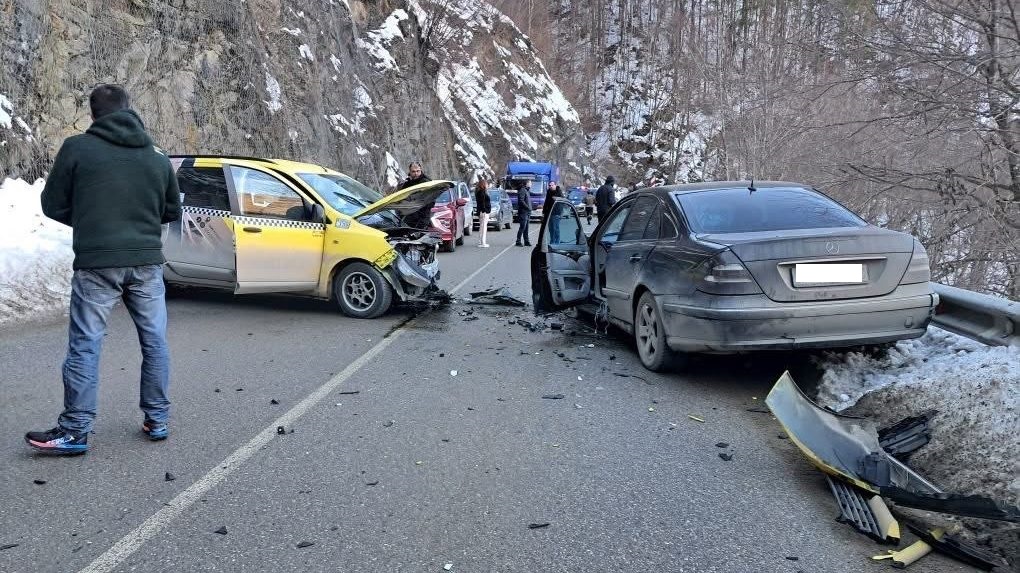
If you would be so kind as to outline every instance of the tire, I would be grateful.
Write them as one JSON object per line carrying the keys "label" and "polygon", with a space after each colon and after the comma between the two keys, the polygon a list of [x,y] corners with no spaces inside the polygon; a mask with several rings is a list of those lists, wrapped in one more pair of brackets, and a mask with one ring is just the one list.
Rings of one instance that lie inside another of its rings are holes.
{"label": "tire", "polygon": [[493,230],[494,232],[498,232],[502,230],[503,226],[499,219],[497,219],[496,224]]}
{"label": "tire", "polygon": [[449,240],[451,241],[446,241],[443,243],[444,249],[448,252],[455,252],[456,250],[457,241],[453,239]]}
{"label": "tire", "polygon": [[633,326],[635,344],[642,363],[648,370],[655,372],[663,372],[678,366],[679,358],[677,353],[668,348],[666,341],[666,335],[662,320],[655,305],[653,295],[649,292],[644,292],[640,298],[635,312]]}
{"label": "tire", "polygon": [[389,310],[393,300],[393,292],[391,287],[379,271],[367,263],[355,262],[344,267],[334,278],[333,293],[340,311],[344,314],[351,317],[368,319],[377,317]]}
{"label": "tire", "polygon": [[463,234],[465,237],[471,235],[473,228],[473,223],[471,219],[466,219],[464,227],[464,231]]}
{"label": "tire", "polygon": [[461,236],[461,237],[455,240],[456,245],[463,245],[464,241],[464,236],[468,235],[467,234],[465,231],[465,234]]}

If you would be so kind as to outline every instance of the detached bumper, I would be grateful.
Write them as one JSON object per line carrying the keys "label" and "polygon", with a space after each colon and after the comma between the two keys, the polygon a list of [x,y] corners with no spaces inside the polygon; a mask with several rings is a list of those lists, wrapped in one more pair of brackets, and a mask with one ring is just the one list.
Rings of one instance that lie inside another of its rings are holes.
{"label": "detached bumper", "polygon": [[704,306],[674,297],[662,297],[659,301],[667,335],[667,343],[671,349],[690,352],[734,352],[756,350],[839,347],[874,344],[919,337],[924,334],[938,302],[938,296],[925,285],[904,285],[888,295],[876,299],[789,304],[775,303],[764,296],[724,297],[704,295]]}

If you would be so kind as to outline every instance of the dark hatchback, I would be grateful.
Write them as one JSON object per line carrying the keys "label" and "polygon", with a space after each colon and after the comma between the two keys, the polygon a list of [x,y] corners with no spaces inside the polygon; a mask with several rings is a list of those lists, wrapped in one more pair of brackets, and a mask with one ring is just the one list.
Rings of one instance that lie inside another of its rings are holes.
{"label": "dark hatchback", "polygon": [[586,238],[572,204],[558,199],[543,227],[530,264],[536,312],[549,312],[591,301],[603,307],[609,320],[633,335],[643,364],[658,371],[678,362],[684,352],[729,353],[750,350],[857,346],[917,337],[924,333],[939,299],[931,289],[928,256],[922,245],[910,235],[873,226],[828,197],[802,184],[779,182],[718,182],[644,189],[624,197]]}

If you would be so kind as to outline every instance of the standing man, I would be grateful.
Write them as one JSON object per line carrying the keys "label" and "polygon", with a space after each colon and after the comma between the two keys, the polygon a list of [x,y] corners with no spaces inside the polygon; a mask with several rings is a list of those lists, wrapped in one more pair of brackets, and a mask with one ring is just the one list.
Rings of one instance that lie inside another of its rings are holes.
{"label": "standing man", "polygon": [[165,261],[162,253],[161,224],[180,219],[181,200],[175,175],[168,158],[154,146],[139,116],[130,107],[128,95],[119,85],[103,84],[91,91],[89,102],[93,122],[86,132],[66,139],[59,150],[40,198],[45,216],[72,227],[74,259],[70,309],[68,353],[63,364],[64,406],[56,427],[49,430],[28,432],[24,438],[32,448],[57,454],[84,454],[88,449],[87,439],[96,418],[99,358],[110,311],[118,300],[122,300],[136,327],[142,352],[140,383],[140,407],[144,415],[142,430],[153,441],[168,437],[169,352],[166,337],[167,316],[162,268]]}
{"label": "standing man", "polygon": [[592,221],[592,217],[594,213],[595,207],[595,198],[593,193],[588,189],[585,194],[584,200],[585,208],[585,213],[588,225],[590,225]]}
{"label": "standing man", "polygon": [[615,178],[611,175],[606,178],[604,185],[600,186],[596,192],[595,197],[595,202],[599,224],[602,222],[612,206],[616,202],[614,189],[615,183]]}
{"label": "standing man", "polygon": [[[490,212],[492,207],[488,191],[488,185],[487,181],[484,177],[480,177],[476,185],[475,194],[475,204],[478,212],[479,220],[479,231],[480,237],[478,246],[482,248],[488,248],[487,238],[487,234]],[[500,221],[496,222],[501,225]]]}
{"label": "standing man", "polygon": [[521,182],[517,184],[517,218],[519,226],[515,246],[530,246],[529,231],[529,222],[532,209],[530,203],[530,199],[528,186],[526,182]]}
{"label": "standing man", "polygon": [[[430,181],[430,178],[424,174],[421,163],[417,161],[412,161],[408,167],[408,175],[406,179],[398,185],[396,192],[418,184]],[[411,214],[404,217],[404,224],[410,227],[422,229],[427,229],[430,225],[431,208],[435,205],[432,203]]]}
{"label": "standing man", "polygon": [[556,182],[550,182],[547,190],[542,213],[543,222],[547,225],[550,225],[550,244],[559,244],[559,221],[547,222],[553,208],[556,198],[562,198],[563,194],[560,188]]}

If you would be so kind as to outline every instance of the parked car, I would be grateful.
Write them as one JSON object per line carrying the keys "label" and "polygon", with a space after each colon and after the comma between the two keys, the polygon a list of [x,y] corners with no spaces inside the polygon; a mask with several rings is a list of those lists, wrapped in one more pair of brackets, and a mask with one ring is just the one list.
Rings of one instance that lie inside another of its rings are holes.
{"label": "parked car", "polygon": [[[456,193],[457,197],[465,200],[465,204],[463,208],[465,215],[465,223],[467,220],[467,215],[475,213],[473,192],[469,186],[463,181],[456,182]],[[464,224],[464,236],[470,236],[472,229],[472,225]]]}
{"label": "parked car", "polygon": [[[499,231],[505,228],[510,229],[514,219],[514,209],[511,203],[510,197],[504,189],[495,187],[488,190],[490,201],[492,207],[489,218],[489,227],[495,231]],[[479,227],[479,219],[477,209],[473,211],[473,227]]]}
{"label": "parked car", "polygon": [[437,234],[443,242],[444,248],[449,252],[454,252],[457,246],[462,245],[468,216],[465,209],[467,201],[456,196],[456,187],[451,187],[441,193],[435,201],[431,216],[431,231]]}
{"label": "parked car", "polygon": [[587,188],[581,187],[571,187],[568,191],[566,197],[573,206],[578,215],[583,217],[586,213],[586,206],[584,202],[587,192]]}
{"label": "parked car", "polygon": [[828,197],[802,184],[779,182],[716,182],[645,189],[627,194],[586,238],[574,208],[566,201],[557,199],[550,218],[543,226],[530,264],[536,311],[547,312],[589,302],[607,305],[608,320],[633,335],[642,363],[651,370],[663,370],[689,352],[733,353],[738,351],[871,345],[922,336],[939,301],[929,284],[929,261],[924,247],[910,235],[873,226]]}
{"label": "parked car", "polygon": [[219,288],[238,293],[287,293],[334,300],[345,315],[368,319],[385,313],[394,301],[426,300],[436,289],[440,266],[436,257],[439,240],[420,228],[428,222],[414,219],[421,212],[427,213],[435,199],[454,185],[448,181],[433,181],[384,196],[346,175],[317,165],[272,159],[255,159],[212,156],[171,156],[183,199],[182,220],[168,225],[163,235],[164,275],[168,284]]}

